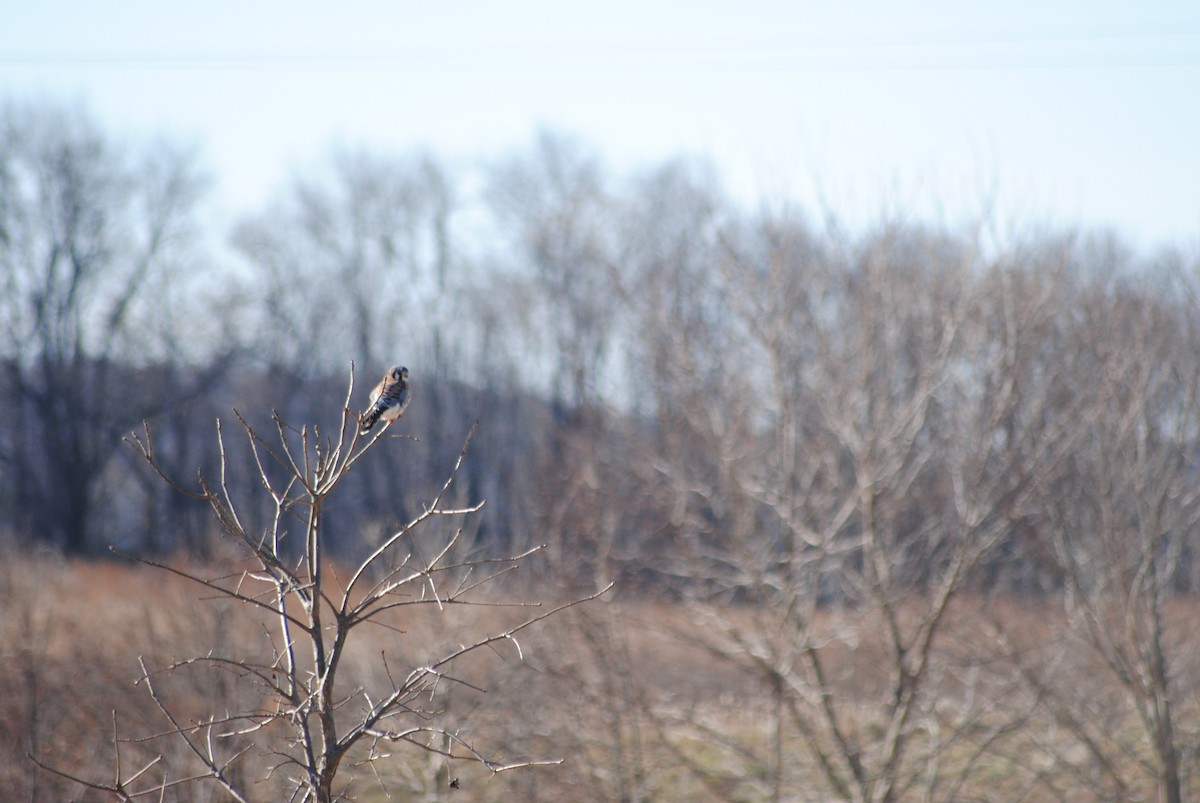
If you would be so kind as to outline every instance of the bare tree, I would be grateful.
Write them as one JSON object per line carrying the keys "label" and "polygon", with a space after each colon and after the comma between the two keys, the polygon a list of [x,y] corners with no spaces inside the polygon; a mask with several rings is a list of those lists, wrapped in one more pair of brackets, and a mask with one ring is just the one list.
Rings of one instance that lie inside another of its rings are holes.
{"label": "bare tree", "polygon": [[[414,466],[425,470],[433,456],[457,449],[462,424],[476,418],[449,382],[471,380],[470,368],[459,361],[460,344],[470,336],[472,317],[461,310],[463,294],[451,224],[457,205],[456,190],[446,170],[429,154],[390,155],[359,147],[336,150],[328,160],[295,177],[268,209],[239,221],[232,242],[248,262],[255,280],[256,329],[263,334],[257,356],[267,364],[272,383],[305,384],[328,390],[323,397],[299,393],[278,401],[285,418],[303,421],[334,402],[338,385],[328,381],[351,357],[380,370],[391,365],[394,344],[404,342],[409,366],[421,377],[428,410],[439,411],[422,422],[427,458],[402,463],[392,454],[381,454],[382,469],[363,471],[355,478],[367,507],[380,519],[403,518],[411,513],[411,499],[389,492],[384,482],[391,477],[415,475]],[[313,297],[321,297],[323,314],[311,315]]]}
{"label": "bare tree", "polygon": [[26,529],[76,552],[87,547],[97,479],[119,447],[121,434],[162,407],[166,398],[178,399],[195,393],[198,386],[185,384],[169,390],[136,380],[136,365],[154,361],[160,332],[146,326],[145,306],[163,274],[172,272],[194,248],[190,219],[203,186],[187,154],[163,147],[147,149],[139,159],[131,159],[107,141],[85,115],[51,108],[6,106],[0,116],[0,325],[7,415],[0,440],[0,460],[19,499],[18,509],[30,518]]}
{"label": "bare tree", "polygon": [[512,158],[492,168],[487,191],[489,206],[504,231],[511,234],[505,238],[506,253],[516,256],[496,267],[508,270],[515,296],[524,296],[523,310],[509,336],[527,343],[523,381],[536,387],[548,383],[551,398],[565,408],[581,411],[606,396],[601,386],[614,335],[615,296],[610,292],[615,244],[610,232],[614,211],[599,161],[576,140],[544,131],[539,137],[532,156]]}
{"label": "bare tree", "polygon": [[[240,221],[232,237],[236,247],[249,261],[257,274],[266,344],[262,356],[271,365],[314,377],[341,367],[352,353],[368,365],[385,364],[392,342],[407,341],[415,359],[428,366],[427,377],[452,362],[445,353],[453,330],[453,255],[449,227],[455,204],[454,190],[444,170],[429,156],[390,157],[361,149],[335,152],[326,169],[314,169],[308,177],[298,178],[270,209]],[[309,314],[314,293],[327,302],[324,316]]]}
{"label": "bare tree", "polygon": [[[194,770],[154,767],[156,760],[111,782],[78,781],[128,800],[201,780],[215,782],[236,800],[251,799],[239,761],[256,752],[281,792],[297,800],[332,801],[348,794],[338,772],[348,764],[370,768],[389,757],[392,744],[408,744],[454,761],[479,762],[493,773],[554,761],[492,759],[444,721],[438,705],[447,686],[476,687],[454,670],[468,654],[507,646],[521,657],[518,635],[527,628],[585,599],[569,602],[473,639],[456,638],[452,647],[435,647],[429,655],[405,648],[379,650],[375,674],[354,670],[370,633],[398,635],[428,608],[444,616],[459,606],[505,604],[483,599],[480,591],[542,547],[501,558],[471,557],[461,542],[464,527],[447,524],[476,514],[484,503],[458,504],[453,489],[474,431],[473,427],[450,473],[418,516],[386,538],[346,575],[334,575],[321,516],[342,481],[379,442],[396,443],[383,426],[363,440],[350,407],[353,380],[339,422],[330,435],[316,426],[290,427],[276,414],[274,436],[266,438],[237,416],[271,509],[267,522],[255,522],[225,478],[230,459],[219,421],[217,432],[222,458],[220,478],[214,483],[201,474],[194,496],[208,504],[226,537],[243,552],[250,565],[215,578],[148,560],[143,562],[187,578],[261,622],[262,649],[232,645],[230,654],[207,652],[152,670],[143,661],[140,681],[170,725],[163,737],[181,740],[192,754]],[[234,682],[257,692],[245,710],[199,712],[178,710],[160,683],[178,672],[204,667],[232,676]],[[129,440],[152,469],[159,468],[148,428]],[[290,563],[282,549],[286,539],[302,540],[301,559]],[[538,603],[507,603],[519,611]],[[60,774],[68,774],[38,758],[39,764]]]}
{"label": "bare tree", "polygon": [[[674,497],[668,509],[681,535],[672,563],[675,573],[692,578],[684,587],[712,656],[739,668],[761,693],[745,700],[771,724],[749,743],[706,729],[736,754],[754,756],[762,793],[776,800],[801,792],[858,801],[893,801],[920,792],[929,799],[952,799],[1007,723],[989,721],[962,674],[938,647],[975,570],[1006,535],[1006,512],[1030,495],[1033,485],[1069,448],[1062,439],[1035,445],[1021,471],[1013,472],[1006,441],[995,433],[1016,401],[984,391],[985,383],[998,386],[1006,368],[973,301],[979,254],[950,237],[889,227],[859,243],[834,241],[823,248],[796,220],[768,218],[722,228],[719,285],[676,288],[682,303],[648,311],[662,322],[657,341],[669,350],[659,359],[672,395],[659,422],[660,443],[650,465]],[[795,749],[809,753],[808,773],[791,775]],[[972,757],[958,764],[944,760],[954,752]],[[685,319],[663,316],[663,310],[685,310]]]}
{"label": "bare tree", "polygon": [[1164,803],[1188,800],[1196,715],[1200,710],[1200,692],[1187,671],[1195,653],[1182,623],[1169,614],[1172,597],[1187,584],[1185,563],[1200,519],[1200,500],[1195,481],[1197,437],[1200,433],[1200,321],[1192,279],[1179,272],[1159,272],[1156,289],[1141,275],[1137,290],[1122,277],[1083,283],[1070,309],[1059,307],[1065,333],[1056,357],[1056,406],[1047,408],[1042,427],[1074,432],[1072,452],[1031,501],[1026,516],[1037,523],[1038,536],[1025,550],[1052,567],[1062,588],[1063,633],[1052,646],[1040,645],[1009,629],[1005,638],[1016,666],[1066,737],[1049,751],[1061,772],[1103,796],[1138,797],[1150,789]]}

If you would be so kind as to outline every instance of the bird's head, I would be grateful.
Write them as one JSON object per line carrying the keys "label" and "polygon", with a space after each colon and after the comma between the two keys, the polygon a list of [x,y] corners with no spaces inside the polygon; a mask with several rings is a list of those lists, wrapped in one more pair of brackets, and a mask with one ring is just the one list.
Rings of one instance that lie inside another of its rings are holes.
{"label": "bird's head", "polygon": [[407,367],[397,366],[391,369],[389,373],[390,376],[393,381],[398,381],[408,378],[408,371]]}

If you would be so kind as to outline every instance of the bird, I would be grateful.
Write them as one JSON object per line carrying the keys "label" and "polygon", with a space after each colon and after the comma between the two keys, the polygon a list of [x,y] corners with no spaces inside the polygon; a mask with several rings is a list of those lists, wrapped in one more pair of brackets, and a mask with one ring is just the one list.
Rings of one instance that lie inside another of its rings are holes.
{"label": "bird", "polygon": [[359,433],[365,435],[381,418],[388,423],[403,417],[404,412],[410,401],[409,373],[407,367],[395,366],[388,371],[370,394],[370,405],[359,418]]}

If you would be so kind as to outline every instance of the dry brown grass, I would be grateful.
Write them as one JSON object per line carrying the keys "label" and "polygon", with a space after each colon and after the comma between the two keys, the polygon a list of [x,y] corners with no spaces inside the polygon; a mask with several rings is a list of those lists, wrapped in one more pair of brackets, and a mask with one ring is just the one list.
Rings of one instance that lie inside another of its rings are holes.
{"label": "dry brown grass", "polygon": [[[498,760],[564,759],[563,764],[492,775],[480,764],[453,763],[411,747],[398,747],[372,771],[349,762],[342,771],[358,800],[438,799],[447,778],[458,778],[463,800],[767,800],[771,701],[764,686],[732,662],[719,660],[702,647],[705,626],[681,606],[619,600],[596,602],[544,623],[520,640],[524,661],[507,645],[470,654],[456,671],[465,684],[447,684],[437,691],[447,723]],[[139,655],[152,667],[202,653],[268,650],[260,623],[226,602],[202,599],[203,589],[169,573],[110,562],[83,562],[11,553],[0,571],[0,786],[8,800],[97,800],[72,783],[36,770],[24,757],[28,751],[77,775],[108,781],[113,773],[113,715],[121,737],[148,736],[166,729],[144,688],[135,687]],[[1064,631],[1065,621],[1053,601],[963,599],[954,607],[938,646],[940,695],[930,706],[930,727],[953,729],[970,707],[989,712],[974,725],[982,741],[987,727],[1022,712],[1025,718],[981,756],[969,738],[945,751],[937,769],[948,777],[963,772],[956,800],[1103,800],[1103,773],[1050,703],[1037,700],[1013,668],[1013,649],[1042,670],[1060,704],[1073,705],[1125,765],[1119,769],[1133,793],[1149,799],[1155,794],[1132,710],[1109,674]],[[389,683],[380,656],[395,671],[523,619],[530,611],[498,606],[402,609],[348,655],[347,676],[368,689]],[[862,704],[850,707],[868,730],[886,676],[886,662],[863,621],[848,623],[863,630],[828,653],[837,693]],[[163,693],[189,717],[254,703],[251,690],[228,675],[197,670],[163,678]],[[1168,609],[1180,692],[1175,702],[1181,728],[1193,734],[1200,724],[1199,652],[1187,648],[1198,601],[1180,599]],[[784,781],[790,800],[830,799],[813,770],[811,754],[798,732],[786,735]],[[175,778],[187,771],[187,758],[175,740],[122,745],[127,770],[163,754],[161,765]],[[255,800],[277,799],[279,780],[263,781],[272,760],[255,752],[244,761],[242,776]],[[216,791],[200,785],[166,800],[222,799]],[[725,611],[730,619],[755,627],[753,611]],[[992,624],[1020,637],[1002,643]],[[828,628],[850,626],[830,611]]]}

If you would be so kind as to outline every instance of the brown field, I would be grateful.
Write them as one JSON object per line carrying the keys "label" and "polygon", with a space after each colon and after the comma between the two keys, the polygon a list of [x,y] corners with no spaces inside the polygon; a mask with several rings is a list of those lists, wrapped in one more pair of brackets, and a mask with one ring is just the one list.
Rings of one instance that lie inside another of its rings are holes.
{"label": "brown field", "polygon": [[[778,726],[777,709],[766,683],[746,663],[717,657],[703,644],[721,642],[718,632],[767,632],[759,611],[696,612],[682,606],[623,600],[619,596],[566,611],[520,638],[523,662],[508,644],[472,653],[456,667],[456,682],[436,691],[444,725],[468,738],[481,752],[500,761],[562,761],[493,775],[476,761],[452,761],[410,745],[380,745],[390,756],[369,766],[354,755],[339,775],[356,800],[770,800],[774,776],[787,800],[835,799],[816,769],[812,747],[825,737]],[[269,654],[267,630],[246,610],[203,598],[205,590],[163,571],[108,562],[86,562],[14,553],[0,569],[0,701],[0,786],[7,801],[102,800],[104,796],[34,767],[28,752],[76,777],[110,783],[117,770],[112,736],[117,733],[124,778],[161,755],[138,789],[197,770],[179,741],[137,680],[139,656],[152,668],[200,654],[249,656]],[[1055,648],[1070,641],[1061,612],[1050,602],[972,599],[955,606],[935,652],[937,695],[922,712],[921,734],[931,742],[947,734],[933,762],[921,743],[901,769],[916,779],[900,796],[907,800],[1100,800],[1113,788],[1132,799],[1153,799],[1156,791],[1136,713],[1097,655]],[[455,605],[442,612],[427,607],[394,619],[349,653],[345,683],[370,689],[387,683],[387,672],[419,664],[447,646],[471,641],[525,618],[529,609]],[[829,612],[824,657],[831,689],[856,721],[845,723],[869,743],[887,683],[888,662],[867,621]],[[185,720],[258,705],[254,690],[233,674],[195,668],[159,678],[161,694]],[[1174,701],[1177,727],[1191,734],[1200,723],[1195,701],[1200,668],[1188,623],[1200,609],[1194,600],[1178,600],[1169,609],[1179,699]],[[240,763],[239,777],[256,801],[286,798],[286,770],[273,772],[272,735],[263,731]],[[165,793],[166,800],[223,800],[221,789],[203,783]],[[1053,685],[1040,691],[1023,682],[1010,658],[1018,653]],[[1069,716],[1093,718],[1089,728],[1069,728]],[[1079,734],[1092,733],[1100,743],[1089,745]],[[1007,643],[992,625],[1003,624]]]}

